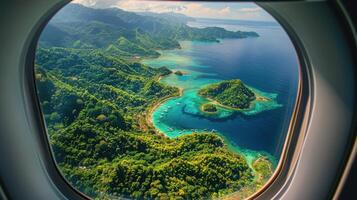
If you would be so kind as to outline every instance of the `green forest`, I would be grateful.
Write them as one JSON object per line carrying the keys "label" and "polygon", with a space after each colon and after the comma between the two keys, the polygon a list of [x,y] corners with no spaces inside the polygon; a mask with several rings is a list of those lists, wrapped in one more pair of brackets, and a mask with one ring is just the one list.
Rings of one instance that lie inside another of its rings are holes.
{"label": "green forest", "polygon": [[36,85],[50,140],[55,159],[62,173],[71,184],[89,196],[100,199],[110,199],[114,197],[124,197],[138,199],[204,199],[221,197],[246,187],[256,187],[257,183],[255,172],[267,168],[257,160],[257,169],[250,167],[243,156],[229,150],[220,136],[212,133],[197,133],[183,136],[173,139],[157,134],[150,124],[146,122],[145,118],[149,108],[162,99],[179,95],[179,89],[158,82],[159,77],[172,73],[167,67],[152,68],[136,61],[136,57],[160,56],[157,50],[164,49],[180,48],[179,40],[201,40],[217,42],[219,38],[232,38],[259,37],[255,32],[233,32],[218,28],[209,28],[201,29],[188,27],[185,22],[192,19],[182,16],[165,16],[165,14],[140,15],[118,9],[93,9],[70,3],[56,15],[45,28],[40,38],[35,61],[35,73]]}
{"label": "green forest", "polygon": [[234,108],[243,109],[248,108],[250,107],[250,103],[256,98],[254,93],[247,87],[244,84],[241,80],[237,79],[238,80],[227,80],[217,83],[209,85],[204,88],[201,89],[198,94],[206,98],[208,98],[218,102],[218,103],[222,105],[227,106]]}
{"label": "green forest", "polygon": [[201,110],[205,112],[212,113],[218,112],[217,111],[217,110],[216,106],[210,103],[205,103],[207,104],[203,104]]}

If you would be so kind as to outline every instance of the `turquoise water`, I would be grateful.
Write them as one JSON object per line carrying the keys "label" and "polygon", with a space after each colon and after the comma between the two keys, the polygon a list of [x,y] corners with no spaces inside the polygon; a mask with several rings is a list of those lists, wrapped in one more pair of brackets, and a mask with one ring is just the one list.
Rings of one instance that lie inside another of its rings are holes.
{"label": "turquoise water", "polygon": [[[258,38],[232,39],[221,40],[220,43],[211,42],[181,41],[181,49],[162,51],[160,58],[143,60],[143,63],[153,67],[160,67],[165,66],[174,71],[178,70],[185,72],[183,76],[172,74],[163,78],[160,82],[183,88],[183,95],[169,100],[160,105],[152,114],[152,119],[154,126],[168,137],[173,138],[196,132],[210,132],[219,134],[223,137],[232,150],[242,152],[250,162],[257,156],[263,154],[276,161],[280,154],[296,97],[298,77],[298,65],[294,49],[285,33],[278,25],[265,27],[258,23],[256,28],[251,24],[245,30],[255,30],[262,36]],[[218,107],[218,112],[214,114],[201,113],[200,106],[209,101],[197,95],[198,90],[207,85],[228,79],[242,79],[256,94],[272,99],[266,102],[255,101],[249,109],[238,111]],[[229,24],[231,29],[243,26],[240,24]],[[210,26],[210,21],[205,20],[200,26]],[[217,26],[217,22],[211,22]],[[221,25],[225,21],[219,21]]]}

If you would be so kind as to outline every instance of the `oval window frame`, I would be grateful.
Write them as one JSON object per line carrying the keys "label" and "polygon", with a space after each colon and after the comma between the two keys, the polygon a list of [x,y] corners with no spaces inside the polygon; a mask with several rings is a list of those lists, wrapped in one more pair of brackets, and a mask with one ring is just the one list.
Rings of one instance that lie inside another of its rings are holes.
{"label": "oval window frame", "polygon": [[[272,9],[259,3],[255,3],[262,8],[275,19],[288,35],[290,40],[293,44],[299,63],[299,78],[298,89],[295,103],[288,130],[278,164],[273,174],[264,185],[247,199],[256,199],[273,197],[282,185],[289,177],[296,166],[299,153],[301,149],[310,115],[311,108],[312,86],[311,68],[305,49],[298,37],[288,23]],[[35,72],[34,68],[36,50],[39,38],[43,30],[55,14],[71,1],[65,0],[61,0],[47,12],[39,22],[34,35],[31,41],[30,48],[28,49],[26,58],[31,64],[25,67],[25,78],[28,91],[31,98],[31,103],[34,108],[34,115],[36,118],[36,127],[39,133],[38,138],[40,140],[42,148],[42,153],[45,158],[44,162],[48,173],[52,180],[61,192],[63,194],[70,199],[91,199],[91,198],[70,184],[63,175],[56,162],[48,135],[45,121],[37,92],[35,78]],[[234,197],[235,193],[228,195]],[[241,1],[233,1],[236,2],[243,2]]]}

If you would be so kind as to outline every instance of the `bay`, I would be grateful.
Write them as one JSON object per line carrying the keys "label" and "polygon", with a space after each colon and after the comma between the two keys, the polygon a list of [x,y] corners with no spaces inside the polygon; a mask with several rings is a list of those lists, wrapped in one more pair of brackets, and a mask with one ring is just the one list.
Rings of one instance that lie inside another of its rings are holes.
{"label": "bay", "polygon": [[[299,77],[299,64],[294,47],[284,29],[275,22],[258,22],[226,20],[199,19],[188,23],[189,26],[200,27],[218,26],[230,30],[255,31],[261,36],[256,38],[230,39],[221,39],[219,43],[213,42],[181,41],[181,49],[169,50],[162,51],[159,58],[142,60],[143,63],[153,67],[160,67],[165,66],[174,71],[178,70],[185,72],[183,76],[172,74],[163,78],[161,82],[184,89],[183,96],[166,101],[152,112],[152,120],[155,128],[169,137],[174,138],[184,134],[189,134],[193,132],[214,132],[220,134],[229,144],[231,148],[244,153],[248,159],[253,159],[254,155],[265,154],[277,160],[280,156],[296,100]],[[218,117],[203,116],[199,111],[199,105],[207,101],[196,94],[199,89],[209,84],[230,79],[241,79],[246,85],[275,100],[272,105],[263,105],[249,112],[240,112],[222,111]]]}

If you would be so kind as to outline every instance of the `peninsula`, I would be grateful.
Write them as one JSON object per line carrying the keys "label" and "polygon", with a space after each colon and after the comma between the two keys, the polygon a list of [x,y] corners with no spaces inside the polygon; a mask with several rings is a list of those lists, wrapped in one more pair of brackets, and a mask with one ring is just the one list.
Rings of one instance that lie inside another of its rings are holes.
{"label": "peninsula", "polygon": [[[240,39],[259,36],[256,32],[232,31],[217,27],[195,28],[167,17],[147,16],[118,9],[95,9],[76,4],[70,4],[60,11],[48,24],[41,35],[36,52],[35,67],[37,88],[55,158],[65,178],[75,187],[95,199],[125,198],[140,199],[214,199],[219,198],[253,184],[255,172],[242,153],[232,151],[216,130],[185,128],[190,130],[190,134],[185,134],[180,130],[180,137],[174,139],[156,133],[160,131],[157,126],[152,126],[153,111],[161,110],[158,116],[160,125],[166,125],[168,117],[186,117],[180,112],[174,112],[193,102],[187,96],[192,94],[197,98],[197,93],[186,90],[185,85],[176,84],[168,85],[170,78],[176,81],[190,81],[190,87],[201,87],[191,82],[198,72],[185,68],[174,62],[179,60],[171,59],[154,67],[142,63],[142,59],[159,59],[167,51],[185,51],[181,46],[181,41],[198,41],[212,44],[219,39]],[[212,113],[219,106],[205,106]],[[167,130],[177,129],[172,123]],[[236,94],[232,94],[232,99],[236,98]],[[186,97],[188,101],[181,101]]]}

